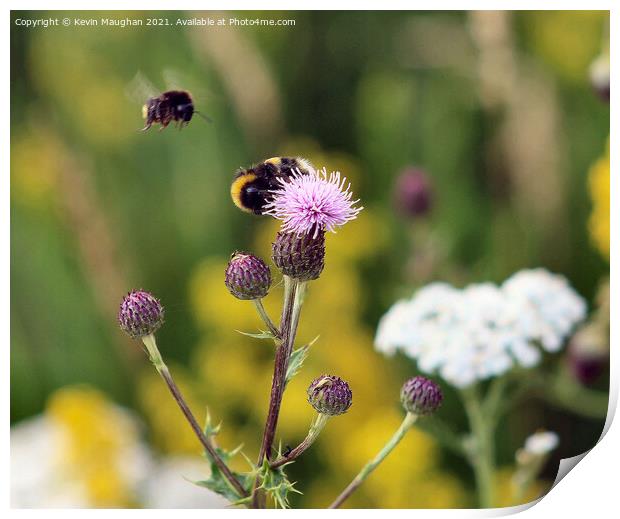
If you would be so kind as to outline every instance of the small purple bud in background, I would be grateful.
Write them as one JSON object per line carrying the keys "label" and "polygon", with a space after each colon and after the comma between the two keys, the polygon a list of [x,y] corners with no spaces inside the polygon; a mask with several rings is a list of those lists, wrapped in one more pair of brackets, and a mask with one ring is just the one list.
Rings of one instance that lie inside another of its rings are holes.
{"label": "small purple bud in background", "polygon": [[152,334],[161,327],[164,321],[164,309],[159,300],[157,299],[148,292],[141,290],[133,290],[125,296],[121,303],[118,315],[118,321],[121,329],[134,339],[141,338]]}
{"label": "small purple bud in background", "polygon": [[260,299],[266,296],[271,285],[271,274],[268,265],[261,259],[253,255],[240,252],[235,252],[232,256],[227,267],[225,274],[225,282],[226,286],[233,296],[242,300],[253,300]]}
{"label": "small purple bud in background", "polygon": [[423,170],[413,167],[406,167],[399,175],[396,180],[394,191],[394,202],[398,211],[403,215],[410,218],[421,217],[426,216],[432,208],[432,201],[433,197],[431,185],[428,177]]}
{"label": "small purple bud in background", "polygon": [[585,385],[589,385],[595,382],[602,373],[606,367],[609,359],[609,337],[595,322],[585,326],[575,333],[569,344],[568,351],[568,361],[571,372],[576,379],[581,383]]}
{"label": "small purple bud in background", "polygon": [[282,232],[278,232],[275,240],[272,246],[272,258],[276,266],[281,270],[283,274],[299,281],[308,281],[317,279],[320,275],[324,267],[325,247],[325,231],[321,230],[316,235],[310,234],[301,234]]}
{"label": "small purple bud in background", "polygon": [[610,59],[608,54],[601,54],[591,63],[589,72],[591,85],[602,101],[609,103],[610,99]]}
{"label": "small purple bud in background", "polygon": [[325,415],[332,416],[343,414],[348,410],[352,403],[352,393],[347,382],[336,376],[327,375],[323,375],[312,381],[307,391],[308,401],[317,412]]}
{"label": "small purple bud in background", "polygon": [[443,400],[443,395],[440,387],[434,382],[422,376],[416,376],[406,381],[402,387],[401,392],[401,403],[407,412],[420,416],[432,414],[441,404]]}

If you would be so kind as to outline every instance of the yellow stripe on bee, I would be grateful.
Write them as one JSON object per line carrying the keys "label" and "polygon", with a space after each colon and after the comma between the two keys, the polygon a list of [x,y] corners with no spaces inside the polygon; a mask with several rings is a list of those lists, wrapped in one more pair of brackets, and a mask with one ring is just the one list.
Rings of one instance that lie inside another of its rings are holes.
{"label": "yellow stripe on bee", "polygon": [[147,104],[144,104],[142,107],[142,115],[143,119],[147,119],[148,113],[148,108]]}
{"label": "yellow stripe on bee", "polygon": [[281,157],[274,157],[263,161],[266,163],[272,164],[276,166],[280,165],[280,164],[282,161]]}
{"label": "yellow stripe on bee", "polygon": [[231,193],[231,197],[235,205],[240,209],[246,212],[253,212],[252,210],[247,208],[242,205],[241,200],[241,192],[244,186],[248,183],[253,181],[258,177],[253,173],[247,173],[240,176],[233,181],[230,192]]}

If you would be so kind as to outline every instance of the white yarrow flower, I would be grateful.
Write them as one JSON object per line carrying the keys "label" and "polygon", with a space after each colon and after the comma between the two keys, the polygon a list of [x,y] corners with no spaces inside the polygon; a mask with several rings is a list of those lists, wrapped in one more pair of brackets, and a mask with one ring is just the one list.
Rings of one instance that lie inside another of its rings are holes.
{"label": "white yarrow flower", "polygon": [[557,351],[576,324],[585,317],[585,302],[568,284],[564,278],[540,269],[519,271],[499,287],[491,283],[474,284],[460,290],[445,283],[432,283],[416,292],[411,299],[398,301],[383,317],[379,324],[375,341],[377,350],[389,355],[399,351],[417,361],[418,367],[423,373],[438,373],[448,382],[457,387],[465,387],[477,381],[499,376],[518,365],[529,368],[539,364],[542,355],[537,343],[547,351]]}

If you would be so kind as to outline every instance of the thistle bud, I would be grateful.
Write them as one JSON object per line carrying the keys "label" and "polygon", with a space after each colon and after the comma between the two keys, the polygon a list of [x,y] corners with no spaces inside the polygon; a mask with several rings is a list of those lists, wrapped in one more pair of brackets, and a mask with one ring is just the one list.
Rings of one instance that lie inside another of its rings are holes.
{"label": "thistle bud", "polygon": [[226,286],[233,296],[242,300],[251,300],[260,299],[266,296],[271,285],[271,275],[269,267],[264,261],[257,257],[246,253],[236,252],[232,256],[227,267],[225,275],[225,282]]}
{"label": "thistle bud", "polygon": [[146,291],[140,290],[134,290],[127,294],[121,303],[118,315],[118,321],[121,329],[127,333],[131,338],[141,338],[152,334],[161,327],[164,321],[164,309],[159,300]]}
{"label": "thistle bud", "polygon": [[326,375],[322,375],[314,380],[307,389],[308,401],[317,412],[323,414],[330,416],[340,415],[346,412],[352,404],[352,393],[347,382],[336,376]]}
{"label": "thistle bud", "polygon": [[443,395],[439,386],[434,382],[421,376],[416,376],[406,381],[401,390],[401,402],[406,411],[419,416],[432,414],[441,404],[443,399]]}
{"label": "thistle bud", "polygon": [[394,202],[399,212],[409,218],[426,216],[430,211],[432,206],[432,189],[427,175],[420,169],[410,167],[403,170],[397,178],[394,190]]}
{"label": "thistle bud", "polygon": [[575,333],[569,344],[568,351],[568,360],[571,372],[576,379],[581,383],[585,385],[589,385],[596,381],[605,369],[608,363],[609,357],[609,332],[602,329],[594,322],[583,327]]}
{"label": "thistle bud", "polygon": [[276,239],[272,246],[272,258],[277,267],[281,270],[283,274],[300,281],[308,281],[316,279],[319,277],[324,267],[325,245],[325,232],[321,229],[316,235],[311,233],[305,234],[278,232]]}

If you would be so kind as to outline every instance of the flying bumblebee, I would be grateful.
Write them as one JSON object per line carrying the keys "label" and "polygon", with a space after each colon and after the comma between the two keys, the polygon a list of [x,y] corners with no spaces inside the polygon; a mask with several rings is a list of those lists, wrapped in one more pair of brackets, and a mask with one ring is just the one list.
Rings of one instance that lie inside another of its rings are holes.
{"label": "flying bumblebee", "polygon": [[145,127],[140,131],[147,131],[154,124],[161,124],[160,131],[167,127],[173,120],[177,127],[181,128],[189,123],[195,111],[192,96],[188,91],[176,90],[172,90],[164,92],[158,96],[149,98],[143,106],[142,113],[145,123]]}
{"label": "flying bumblebee", "polygon": [[152,85],[145,77],[138,73],[131,83],[131,97],[136,98],[142,95],[142,100],[146,97],[147,99],[142,108],[142,115],[146,125],[140,131],[147,131],[154,125],[161,124],[160,131],[164,129],[173,121],[179,129],[188,125],[194,114],[198,114],[209,122],[211,122],[209,118],[195,109],[194,100],[189,91],[178,88],[174,88],[159,94]]}
{"label": "flying bumblebee", "polygon": [[280,187],[279,179],[287,179],[291,177],[297,172],[301,174],[309,174],[315,170],[308,160],[300,158],[274,157],[247,169],[240,169],[236,174],[232,183],[230,192],[233,201],[237,207],[244,211],[258,215],[263,214],[265,207],[271,200],[270,192]]}

